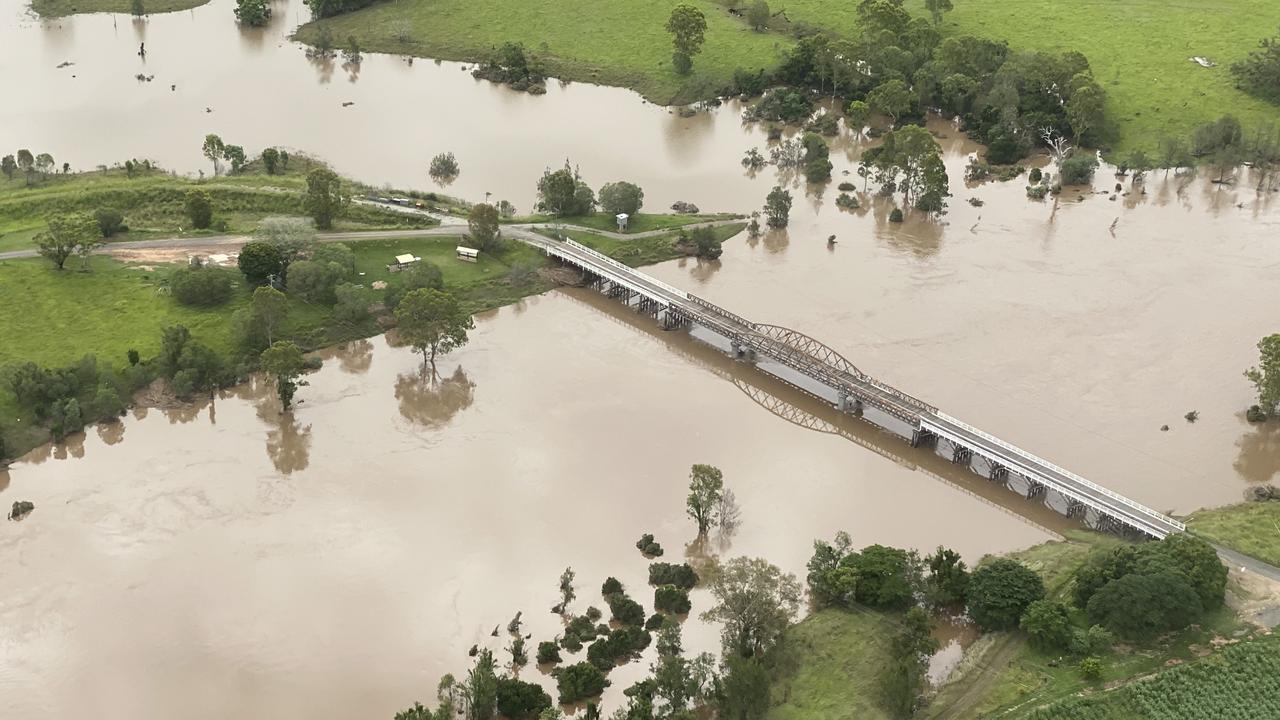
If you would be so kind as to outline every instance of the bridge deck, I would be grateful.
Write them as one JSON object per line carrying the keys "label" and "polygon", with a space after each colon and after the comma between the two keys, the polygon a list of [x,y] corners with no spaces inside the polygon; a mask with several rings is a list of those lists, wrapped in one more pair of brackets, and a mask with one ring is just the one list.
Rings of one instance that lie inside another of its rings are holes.
{"label": "bridge deck", "polygon": [[[819,346],[825,355],[819,358],[803,347],[769,335],[769,327],[751,321],[629,267],[572,240],[556,241],[529,232],[517,236],[552,256],[662,304],[671,314],[699,325],[759,354],[793,369],[850,398],[854,398],[938,436],[965,447],[995,463],[1054,490],[1145,534],[1158,538],[1185,530],[1185,525],[941,412],[936,408],[862,372],[826,346]],[[818,342],[806,337],[810,346]]]}

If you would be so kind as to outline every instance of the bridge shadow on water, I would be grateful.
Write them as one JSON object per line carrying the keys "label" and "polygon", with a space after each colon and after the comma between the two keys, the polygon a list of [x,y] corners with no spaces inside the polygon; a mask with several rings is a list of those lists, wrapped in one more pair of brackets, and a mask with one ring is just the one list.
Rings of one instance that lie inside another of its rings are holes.
{"label": "bridge shadow on water", "polygon": [[736,360],[718,346],[719,337],[697,337],[687,329],[665,330],[651,317],[587,288],[560,288],[563,295],[624,326],[658,340],[669,350],[697,366],[732,384],[764,409],[793,424],[812,431],[840,437],[910,470],[918,472],[1014,517],[1052,536],[1061,536],[1063,530],[1086,527],[1082,522],[1066,517],[1039,499],[1029,500],[1009,490],[1004,483],[994,482],[943,455],[945,447],[912,447],[908,438],[873,423],[840,411],[825,400],[799,386],[761,370],[755,363]]}

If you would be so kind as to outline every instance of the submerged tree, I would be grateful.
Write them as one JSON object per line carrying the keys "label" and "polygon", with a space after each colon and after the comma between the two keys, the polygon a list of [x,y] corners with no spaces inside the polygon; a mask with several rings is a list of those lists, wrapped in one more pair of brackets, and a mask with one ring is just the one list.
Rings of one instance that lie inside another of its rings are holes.
{"label": "submerged tree", "polygon": [[723,492],[723,476],[721,471],[713,466],[704,464],[696,464],[691,467],[689,490],[686,502],[687,514],[697,522],[699,535],[705,534],[716,522],[716,509]]}
{"label": "submerged tree", "polygon": [[446,185],[458,176],[460,172],[459,165],[455,156],[452,152],[442,152],[433,157],[429,166],[429,176],[439,184]]}
{"label": "submerged tree", "polygon": [[291,341],[280,341],[273,344],[260,355],[260,363],[263,371],[272,377],[277,390],[277,394],[285,411],[289,410],[292,404],[292,400],[297,388],[307,382],[298,380],[304,368],[303,354],[300,348]]}
{"label": "submerged tree", "polygon": [[789,221],[789,213],[792,206],[792,195],[780,186],[775,186],[767,196],[764,208],[767,223],[770,227],[777,228],[786,227]]}
{"label": "submerged tree", "polygon": [[561,594],[561,602],[558,606],[558,613],[563,614],[568,613],[569,604],[576,598],[576,592],[574,586],[575,573],[571,567],[567,567],[560,576],[559,581],[559,590]]}
{"label": "submerged tree", "polygon": [[271,18],[272,12],[271,8],[266,0],[237,0],[236,5],[233,11],[237,21],[244,25],[255,27],[265,26]]}
{"label": "submerged tree", "polygon": [[1260,357],[1259,365],[1251,368],[1245,372],[1245,376],[1254,384],[1258,394],[1259,405],[1266,414],[1271,415],[1275,414],[1280,403],[1280,334],[1272,334],[1261,339],[1257,345]]}
{"label": "submerged tree", "polygon": [[452,295],[430,288],[420,288],[412,291],[405,295],[396,308],[397,331],[403,339],[424,357],[424,367],[429,364],[434,373],[436,355],[445,354],[467,343],[467,331],[474,328],[473,320]]}

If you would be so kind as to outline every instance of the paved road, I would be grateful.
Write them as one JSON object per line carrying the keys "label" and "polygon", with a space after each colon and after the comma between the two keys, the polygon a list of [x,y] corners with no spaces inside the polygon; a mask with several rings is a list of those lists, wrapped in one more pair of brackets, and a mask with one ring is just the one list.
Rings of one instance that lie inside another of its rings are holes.
{"label": "paved road", "polygon": [[1222,546],[1214,545],[1220,558],[1232,569],[1245,569],[1274,581],[1280,582],[1280,568]]}
{"label": "paved road", "polygon": [[[247,235],[212,235],[195,237],[183,236],[108,243],[101,250],[107,254],[121,250],[168,248],[168,249],[205,251],[223,248],[234,249],[253,239]],[[466,223],[454,223],[423,229],[380,230],[319,233],[316,239],[321,242],[356,242],[370,240],[441,236],[460,236],[469,233]],[[675,229],[657,230],[635,233],[620,233],[560,223],[529,223],[504,225],[502,230],[529,242],[537,229],[582,231],[624,241],[648,238],[670,233]],[[36,257],[39,253],[34,248],[0,253],[0,260]],[[727,219],[685,225],[684,229],[721,226],[742,223],[742,219]]]}

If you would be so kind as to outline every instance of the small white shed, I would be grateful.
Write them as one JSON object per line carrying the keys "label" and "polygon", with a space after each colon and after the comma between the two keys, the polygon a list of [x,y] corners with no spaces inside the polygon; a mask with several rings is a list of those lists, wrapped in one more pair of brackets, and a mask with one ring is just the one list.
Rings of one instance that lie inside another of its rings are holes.
{"label": "small white shed", "polygon": [[620,232],[626,230],[629,222],[629,215],[626,213],[618,213],[616,216],[617,225]]}
{"label": "small white shed", "polygon": [[464,246],[457,246],[456,251],[457,259],[466,262],[470,262],[474,263],[478,261],[479,250],[477,249]]}
{"label": "small white shed", "polygon": [[410,254],[403,254],[395,256],[395,262],[387,265],[388,272],[397,272],[411,265],[420,261],[420,258]]}

